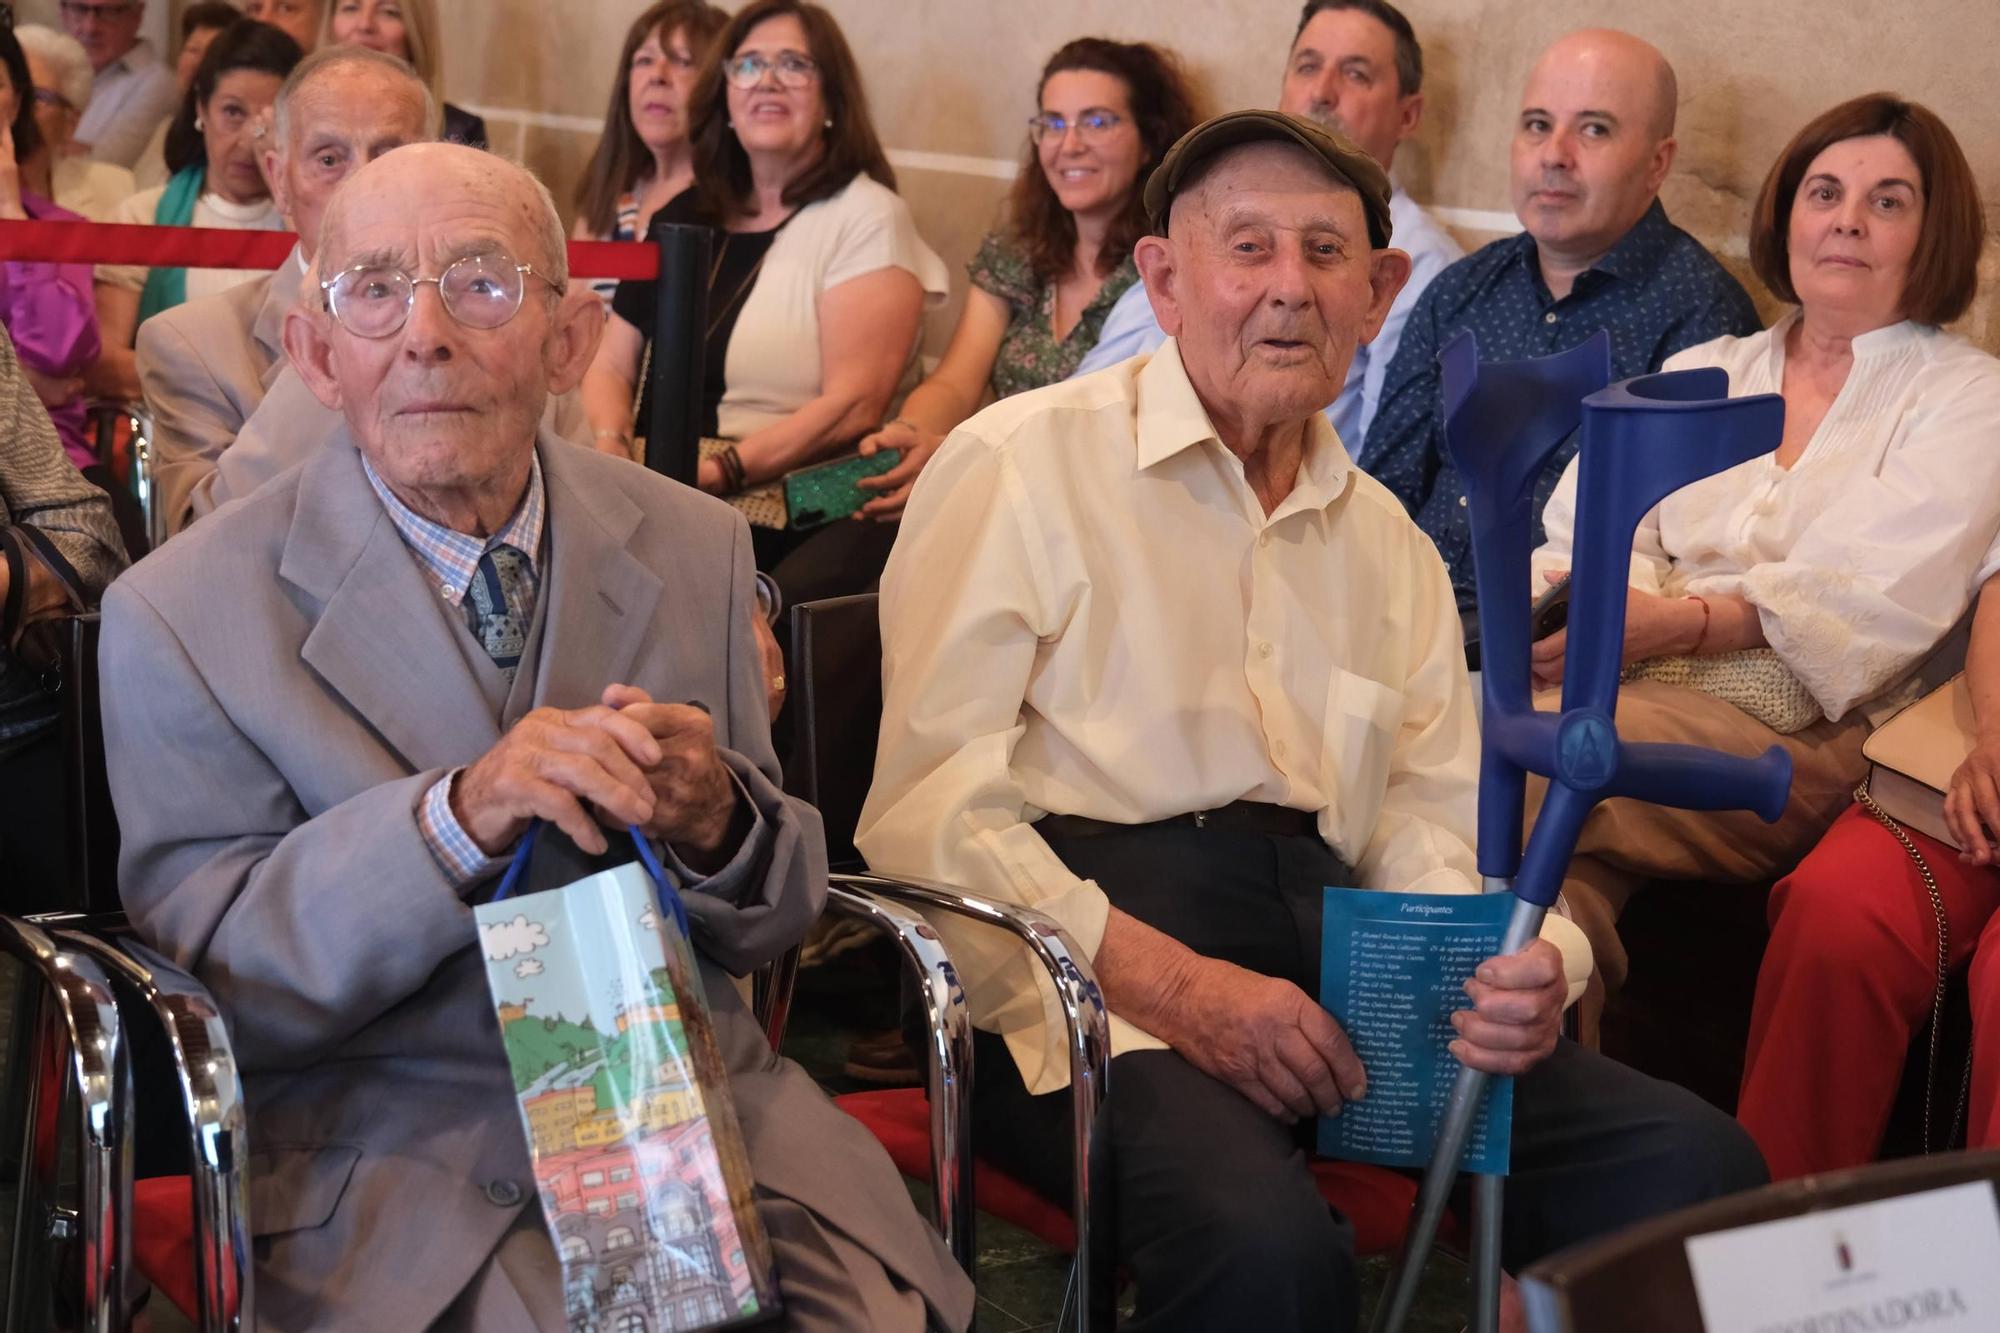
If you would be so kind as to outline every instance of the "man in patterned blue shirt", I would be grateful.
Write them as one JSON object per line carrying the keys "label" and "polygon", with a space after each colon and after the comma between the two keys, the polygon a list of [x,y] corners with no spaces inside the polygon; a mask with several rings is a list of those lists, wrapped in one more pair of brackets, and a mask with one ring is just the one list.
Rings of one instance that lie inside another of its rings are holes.
{"label": "man in patterned blue shirt", "polygon": [[[1475,597],[1466,500],[1460,479],[1444,451],[1437,352],[1464,329],[1475,332],[1482,360],[1510,360],[1543,356],[1574,347],[1600,329],[1609,331],[1614,378],[1654,372],[1671,353],[1725,334],[1745,335],[1762,327],[1749,296],[1698,241],[1669,221],[1656,195],[1675,158],[1676,76],[1657,48],[1627,33],[1586,29],[1558,40],[1541,57],[1529,78],[1512,140],[1510,188],[1525,233],[1494,242],[1446,269],[1424,293],[1406,327],[1358,464],[1396,494],[1440,548],[1469,628]],[[1573,440],[1555,451],[1536,486],[1536,542],[1541,541],[1540,511],[1576,448]]]}

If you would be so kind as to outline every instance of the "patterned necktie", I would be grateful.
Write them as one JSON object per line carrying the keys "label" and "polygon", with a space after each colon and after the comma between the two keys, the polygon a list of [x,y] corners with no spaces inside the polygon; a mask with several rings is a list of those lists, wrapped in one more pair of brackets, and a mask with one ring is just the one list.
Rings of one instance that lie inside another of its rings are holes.
{"label": "patterned necktie", "polygon": [[524,647],[528,626],[527,608],[532,594],[532,576],[525,556],[513,546],[503,544],[490,549],[481,557],[476,574],[462,603],[472,631],[504,676],[512,683]]}

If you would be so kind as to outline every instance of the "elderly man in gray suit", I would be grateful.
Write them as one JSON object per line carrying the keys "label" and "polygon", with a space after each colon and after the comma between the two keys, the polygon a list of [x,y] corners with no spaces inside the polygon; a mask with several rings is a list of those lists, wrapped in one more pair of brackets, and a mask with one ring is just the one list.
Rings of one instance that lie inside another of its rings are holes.
{"label": "elderly man in gray suit", "polygon": [[[360,46],[328,48],[305,58],[287,79],[276,100],[275,132],[262,158],[276,200],[298,233],[299,243],[282,268],[212,297],[187,302],[146,321],[137,334],[136,358],[143,394],[155,420],[156,483],[170,533],[214,508],[217,461],[286,370],[282,344],[284,317],[297,305],[307,256],[317,247],[321,216],[335,188],[352,170],[394,148],[435,137],[438,112],[429,87],[403,62]],[[294,409],[314,404],[302,384],[287,388]],[[285,412],[298,430],[300,411]]]}
{"label": "elderly man in gray suit", "polygon": [[141,935],[206,981],[229,1017],[249,1092],[259,1323],[270,1328],[562,1330],[563,1292],[476,943],[472,911],[531,818],[548,819],[590,855],[607,849],[606,829],[639,824],[682,878],[790,1328],[964,1328],[973,1294],[872,1139],[766,1045],[729,980],[795,944],[822,904],[825,864],[817,815],[779,793],[753,631],[749,531],[729,507],[623,461],[564,444],[537,426],[548,396],[575,386],[594,350],[602,308],[586,291],[566,295],[563,232],[548,194],[523,171],[469,148],[429,143],[397,150],[355,172],[328,206],[314,271],[336,276],[325,302],[287,315],[285,346],[307,385],[346,425],[322,453],[170,542],[107,595],[103,641],[107,742],[121,832],[123,901]]}

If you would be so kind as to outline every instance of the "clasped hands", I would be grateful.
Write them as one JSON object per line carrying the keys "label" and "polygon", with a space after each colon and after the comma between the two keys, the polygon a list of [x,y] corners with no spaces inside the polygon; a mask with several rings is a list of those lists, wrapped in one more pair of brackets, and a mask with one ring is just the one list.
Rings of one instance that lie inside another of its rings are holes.
{"label": "clasped hands", "polygon": [[[1209,958],[1199,958],[1191,967],[1174,1008],[1184,1019],[1171,1034],[1161,1034],[1183,1057],[1283,1122],[1337,1113],[1346,1102],[1366,1096],[1367,1074],[1341,1026],[1309,995],[1291,983]],[[1552,944],[1538,938],[1519,954],[1489,958],[1463,986],[1474,1005],[1450,1016],[1457,1035],[1449,1049],[1464,1065],[1492,1074],[1512,1075],[1526,1072],[1554,1051],[1568,990],[1561,954]]]}
{"label": "clasped hands", "polygon": [[649,837],[666,842],[689,866],[706,871],[725,863],[732,848],[725,846],[735,811],[738,790],[716,747],[712,718],[698,705],[656,703],[645,691],[629,685],[612,685],[602,693],[600,705],[581,709],[538,708],[527,714],[487,753],[457,775],[450,794],[451,810],[471,840],[488,856],[502,855],[537,817],[558,826],[585,852],[596,856],[609,848],[603,829],[634,825]]}

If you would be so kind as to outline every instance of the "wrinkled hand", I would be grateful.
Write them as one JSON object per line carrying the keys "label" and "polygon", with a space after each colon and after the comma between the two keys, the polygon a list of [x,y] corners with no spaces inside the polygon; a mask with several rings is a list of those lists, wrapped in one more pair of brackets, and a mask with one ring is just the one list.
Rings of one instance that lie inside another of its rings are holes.
{"label": "wrinkled hand", "polygon": [[786,698],[787,688],[783,655],[770,624],[760,612],[753,615],[753,629],[759,649],[762,675],[765,683],[769,718],[775,722]]}
{"label": "wrinkled hand", "polygon": [[856,483],[859,488],[883,493],[866,503],[857,513],[860,518],[882,522],[892,522],[900,519],[918,475],[944,440],[944,435],[920,430],[899,421],[884,426],[861,442],[859,452],[866,457],[884,449],[899,451],[900,459],[896,466],[878,476],[863,478]]}
{"label": "wrinkled hand", "polygon": [[1492,958],[1481,964],[1464,986],[1475,1007],[1453,1013],[1450,1021],[1460,1036],[1450,1046],[1451,1053],[1467,1066],[1492,1074],[1509,1075],[1525,1073],[1554,1051],[1568,989],[1561,953],[1552,943],[1538,938],[1519,954]]}
{"label": "wrinkled hand", "polygon": [[1272,1116],[1288,1124],[1309,1116],[1337,1113],[1346,1102],[1366,1095],[1366,1072],[1342,1029],[1318,1003],[1290,982],[1256,973],[1219,960],[1200,958],[1175,1006],[1183,1016],[1168,1043],[1193,1065],[1230,1086]]}
{"label": "wrinkled hand", "polygon": [[63,376],[46,375],[22,364],[20,370],[31,386],[37,398],[44,406],[52,409],[63,406],[77,398],[84,390],[84,379],[81,375]]}
{"label": "wrinkled hand", "polygon": [[453,814],[476,846],[487,856],[498,856],[519,839],[530,821],[538,817],[558,826],[583,850],[596,856],[610,846],[598,822],[616,828],[653,820],[658,799],[646,771],[661,762],[664,750],[641,719],[622,715],[614,706],[571,710],[541,707],[525,715],[491,750],[459,774],[449,794]]}
{"label": "wrinkled hand", "polygon": [[[1699,636],[1700,608],[1688,599],[1663,596],[1628,587],[1624,646],[1621,660],[1627,664],[1656,657],[1691,652],[1695,636]],[[1563,629],[1531,645],[1531,667],[1535,688],[1546,688],[1562,683],[1568,631]],[[1567,571],[1549,571],[1544,576],[1552,584],[1558,581]]]}
{"label": "wrinkled hand", "polygon": [[1982,737],[1951,777],[1943,805],[1947,827],[1961,848],[1960,860],[1969,865],[1990,866],[2000,862],[2000,804],[2000,738]]}
{"label": "wrinkled hand", "polygon": [[644,777],[654,798],[651,814],[638,822],[646,835],[669,843],[685,862],[701,870],[723,863],[733,849],[724,846],[738,802],[735,784],[716,747],[712,717],[702,708],[687,704],[657,704],[645,691],[629,685],[611,685],[601,695],[603,705],[643,727],[657,748],[658,758],[645,765]]}

